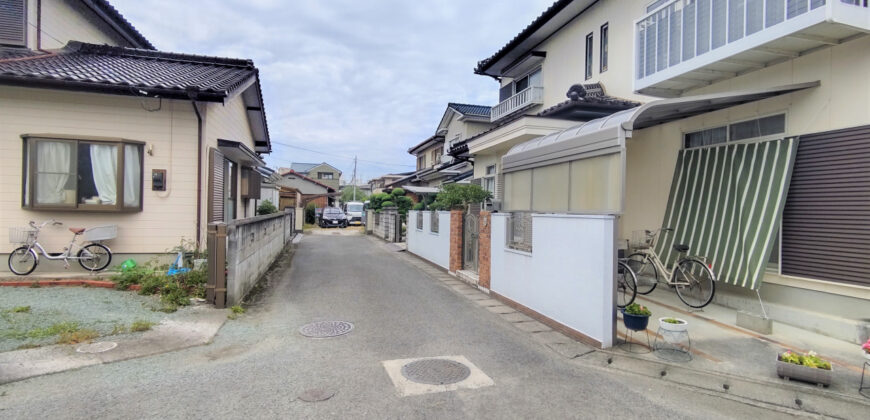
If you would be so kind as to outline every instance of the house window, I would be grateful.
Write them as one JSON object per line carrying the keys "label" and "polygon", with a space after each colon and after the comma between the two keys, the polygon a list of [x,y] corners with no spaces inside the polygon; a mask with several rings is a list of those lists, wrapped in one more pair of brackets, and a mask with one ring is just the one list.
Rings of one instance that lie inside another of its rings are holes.
{"label": "house window", "polygon": [[421,170],[425,168],[425,155],[420,155],[422,156],[418,156],[417,161],[417,170]]}
{"label": "house window", "polygon": [[142,211],[143,156],[141,143],[41,138],[25,138],[25,170],[23,186],[23,207],[35,209],[56,209],[94,211]]}
{"label": "house window", "polygon": [[605,72],[608,68],[608,41],[609,35],[608,31],[609,27],[608,23],[606,23],[600,27],[600,72]]}
{"label": "house window", "polygon": [[335,179],[334,178],[334,174],[330,172],[318,172],[318,179],[329,180]]}
{"label": "house window", "polygon": [[593,33],[589,33],[586,37],[585,50],[585,79],[589,80],[592,76],[593,67]]}
{"label": "house window", "polygon": [[781,135],[785,133],[785,113],[771,116],[733,123],[726,126],[712,128],[688,133],[684,134],[684,148],[690,148],[701,147],[730,142],[765,139],[775,136]]}
{"label": "house window", "polygon": [[661,6],[669,0],[656,0],[650,3],[649,3],[646,9],[647,12],[650,12],[656,9]]}
{"label": "house window", "polygon": [[439,148],[433,150],[432,153],[432,157],[433,165],[437,165],[437,164],[441,163],[441,157],[443,154],[443,147],[439,147]]}
{"label": "house window", "polygon": [[516,79],[511,83],[501,88],[500,93],[500,102],[506,100],[511,96],[520,92],[530,87],[542,87],[541,70],[542,69],[539,68],[523,76]]}
{"label": "house window", "polygon": [[26,0],[3,0],[0,4],[0,45],[26,46],[26,30],[27,26],[26,21]]}
{"label": "house window", "polygon": [[496,190],[495,181],[496,169],[496,165],[490,165],[486,167],[486,174],[483,180],[483,188],[487,191],[495,195]]}

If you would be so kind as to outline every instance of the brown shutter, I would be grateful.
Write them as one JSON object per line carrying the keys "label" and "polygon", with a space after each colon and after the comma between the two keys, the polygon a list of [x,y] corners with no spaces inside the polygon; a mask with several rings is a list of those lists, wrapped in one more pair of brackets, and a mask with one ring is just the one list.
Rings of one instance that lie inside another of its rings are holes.
{"label": "brown shutter", "polygon": [[870,285],[870,215],[870,125],[823,133],[801,136],[783,217],[781,272],[787,275],[865,285]]}
{"label": "brown shutter", "polygon": [[208,200],[208,222],[224,222],[224,200],[225,196],[224,187],[225,183],[224,178],[224,156],[218,149],[210,149],[209,157]]}
{"label": "brown shutter", "polygon": [[261,186],[262,178],[260,174],[254,170],[250,169],[248,175],[248,198],[253,199],[261,199]]}
{"label": "brown shutter", "polygon": [[22,46],[26,46],[26,30],[27,26],[26,17],[26,0],[2,0],[0,3],[0,44]]}

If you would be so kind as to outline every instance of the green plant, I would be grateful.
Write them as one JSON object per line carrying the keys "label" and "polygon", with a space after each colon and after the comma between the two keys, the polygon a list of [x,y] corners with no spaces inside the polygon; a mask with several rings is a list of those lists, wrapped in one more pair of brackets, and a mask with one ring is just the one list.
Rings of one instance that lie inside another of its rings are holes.
{"label": "green plant", "polygon": [[441,191],[436,195],[435,202],[439,209],[456,209],[465,210],[470,204],[481,203],[488,199],[492,198],[492,194],[477,185],[469,184],[447,184],[442,186]]}
{"label": "green plant", "polygon": [[236,320],[240,315],[245,313],[246,310],[241,306],[239,305],[235,305],[231,307],[230,308],[231,313],[227,315],[228,319]]}
{"label": "green plant", "polygon": [[422,202],[421,202],[414,204],[411,209],[417,211],[424,210],[425,206],[426,205]]}
{"label": "green plant", "polygon": [[19,306],[12,309],[13,314],[14,313],[28,313],[31,311],[31,307],[29,306]]}
{"label": "green plant", "polygon": [[811,351],[806,354],[795,353],[789,350],[779,355],[779,360],[788,363],[827,370],[831,370],[831,362],[821,359],[815,352]]}
{"label": "green plant", "polygon": [[[351,186],[345,187],[342,191],[340,200],[344,203],[355,201],[359,202],[363,202],[368,199],[368,195],[357,186]],[[354,197],[354,192],[356,193]]]}
{"label": "green plant", "polygon": [[627,314],[641,316],[647,316],[647,317],[652,315],[651,311],[647,307],[637,304],[639,303],[633,303],[625,307],[625,313]]}
{"label": "green plant", "polygon": [[133,322],[130,328],[130,332],[137,332],[146,331],[150,330],[154,323],[149,321],[138,320]]}
{"label": "green plant", "polygon": [[43,338],[61,334],[72,333],[80,329],[78,323],[74,322],[60,322],[44,328],[38,328],[28,331],[25,335],[29,338]]}
{"label": "green plant", "polygon": [[304,222],[308,224],[316,224],[316,203],[310,202],[305,206],[304,215]]}
{"label": "green plant", "polygon": [[78,330],[67,332],[62,333],[57,341],[57,344],[76,344],[91,340],[95,338],[99,337],[99,333],[92,329],[78,329]]}
{"label": "green plant", "polygon": [[114,335],[126,333],[127,329],[123,324],[115,324],[112,331],[110,335]]}
{"label": "green plant", "polygon": [[395,207],[396,206],[394,202],[389,200],[388,200],[381,203],[381,208]]}
{"label": "green plant", "polygon": [[257,209],[257,215],[266,215],[278,212],[277,208],[270,200],[266,199],[261,202]]}
{"label": "green plant", "polygon": [[675,318],[666,318],[661,321],[672,324],[682,324],[683,322]]}
{"label": "green plant", "polygon": [[384,193],[377,193],[369,196],[369,208],[375,211],[379,211],[383,206],[383,202],[391,199],[391,195]]}

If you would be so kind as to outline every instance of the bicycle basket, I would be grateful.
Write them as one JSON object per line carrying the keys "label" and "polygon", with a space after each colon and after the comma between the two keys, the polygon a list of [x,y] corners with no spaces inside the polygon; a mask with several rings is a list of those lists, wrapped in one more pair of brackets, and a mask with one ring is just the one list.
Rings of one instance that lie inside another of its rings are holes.
{"label": "bicycle basket", "polygon": [[94,242],[98,241],[113,239],[117,237],[117,225],[108,225],[106,226],[100,226],[86,229],[82,237],[87,241]]}
{"label": "bicycle basket", "polygon": [[29,227],[23,228],[13,227],[9,229],[9,242],[15,244],[32,244],[36,239],[37,230]]}
{"label": "bicycle basket", "polygon": [[631,249],[646,249],[652,247],[652,236],[648,234],[648,230],[636,230],[632,232],[632,237],[629,245]]}

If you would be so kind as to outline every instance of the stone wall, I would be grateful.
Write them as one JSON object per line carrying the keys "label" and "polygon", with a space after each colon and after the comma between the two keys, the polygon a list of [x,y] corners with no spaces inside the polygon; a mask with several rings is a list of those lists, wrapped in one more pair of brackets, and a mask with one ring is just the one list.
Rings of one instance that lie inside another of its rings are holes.
{"label": "stone wall", "polygon": [[292,239],[295,233],[295,210],[289,207],[284,212],[244,219],[234,220],[227,224],[226,253],[227,266],[226,291],[226,305],[231,306],[239,303],[260,279],[284,248]]}

